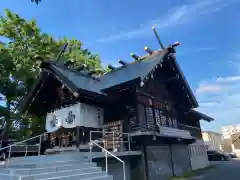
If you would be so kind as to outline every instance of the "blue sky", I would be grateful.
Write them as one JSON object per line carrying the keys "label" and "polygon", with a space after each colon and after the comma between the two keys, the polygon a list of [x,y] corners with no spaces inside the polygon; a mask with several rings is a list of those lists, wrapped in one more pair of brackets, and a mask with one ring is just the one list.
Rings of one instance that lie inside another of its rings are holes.
{"label": "blue sky", "polygon": [[200,104],[199,110],[216,118],[216,121],[211,123],[202,123],[203,129],[219,131],[222,125],[234,123],[240,123],[240,34],[239,12],[240,6],[240,0],[183,0],[179,1],[175,0],[168,1],[150,0],[149,1],[129,0],[114,1],[112,0],[45,0],[38,6],[30,3],[30,0],[6,0],[0,3],[1,14],[4,8],[8,8],[12,11],[27,19],[36,19],[37,23],[43,32],[49,33],[55,37],[74,37],[82,41],[85,47],[99,54],[104,64],[117,64],[117,60],[120,59],[127,61],[132,61],[128,53],[133,52],[140,55],[144,54],[143,47],[147,46],[153,49],[160,48],[151,30],[151,26],[155,25],[164,45],[170,44],[176,41],[180,42],[181,46],[177,48],[177,58],[180,65]]}

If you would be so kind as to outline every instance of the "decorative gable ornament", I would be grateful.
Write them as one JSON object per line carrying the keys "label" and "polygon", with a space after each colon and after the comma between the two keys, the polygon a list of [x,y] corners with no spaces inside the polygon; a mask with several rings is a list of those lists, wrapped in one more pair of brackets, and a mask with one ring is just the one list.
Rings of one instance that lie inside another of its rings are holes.
{"label": "decorative gable ornament", "polygon": [[103,109],[98,107],[89,105],[82,103],[77,103],[79,104],[74,104],[70,106],[66,107],[56,110],[52,113],[48,113],[46,119],[46,128],[47,132],[52,132],[56,131],[60,128],[74,128],[78,126],[90,127],[95,128],[101,128],[103,124]]}
{"label": "decorative gable ornament", "polygon": [[57,115],[53,114],[52,118],[53,119],[49,121],[50,125],[54,128],[56,127],[59,121],[56,116]]}
{"label": "decorative gable ornament", "polygon": [[69,111],[68,114],[67,118],[65,120],[67,124],[74,124],[75,118],[75,116],[72,111]]}

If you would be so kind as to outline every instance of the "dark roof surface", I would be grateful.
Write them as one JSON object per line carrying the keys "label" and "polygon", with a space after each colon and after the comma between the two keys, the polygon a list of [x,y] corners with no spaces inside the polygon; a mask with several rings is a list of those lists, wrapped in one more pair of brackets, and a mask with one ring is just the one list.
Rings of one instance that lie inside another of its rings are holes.
{"label": "dark roof surface", "polygon": [[163,59],[168,52],[168,48],[154,55],[148,57],[143,61],[138,61],[133,64],[128,64],[125,66],[119,68],[97,78],[98,79],[93,79],[93,78],[87,75],[81,73],[74,70],[71,70],[67,68],[64,68],[55,64],[52,64],[52,68],[56,71],[60,72],[63,75],[68,78],[68,80],[74,83],[77,88],[89,91],[94,92],[101,94],[103,90],[123,83],[126,82],[139,78],[144,79],[151,71],[157,64],[161,63]]}

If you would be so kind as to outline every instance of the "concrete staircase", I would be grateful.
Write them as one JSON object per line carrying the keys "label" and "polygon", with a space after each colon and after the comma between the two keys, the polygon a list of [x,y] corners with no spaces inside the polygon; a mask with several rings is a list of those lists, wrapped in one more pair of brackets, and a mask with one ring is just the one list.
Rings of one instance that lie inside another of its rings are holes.
{"label": "concrete staircase", "polygon": [[[61,155],[39,156],[33,156],[18,158],[12,158],[11,163],[7,168],[3,168],[5,167],[0,168],[0,180],[113,180],[113,177],[108,175],[99,166],[98,168],[96,163],[91,163],[88,157],[82,157],[80,152],[75,154],[71,153],[72,154]],[[74,159],[75,156],[75,161]]]}

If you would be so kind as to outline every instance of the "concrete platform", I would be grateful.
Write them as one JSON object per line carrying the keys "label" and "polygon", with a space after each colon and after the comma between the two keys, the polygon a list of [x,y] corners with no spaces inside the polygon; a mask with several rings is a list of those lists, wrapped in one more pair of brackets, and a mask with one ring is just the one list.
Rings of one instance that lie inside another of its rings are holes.
{"label": "concrete platform", "polygon": [[[140,151],[125,151],[121,152],[113,152],[111,153],[118,157],[133,156],[138,156],[142,154],[142,152]],[[93,159],[96,158],[101,158],[105,157],[105,153],[103,152],[93,152],[92,151],[91,156]],[[108,154],[109,158],[111,158],[111,155]]]}

